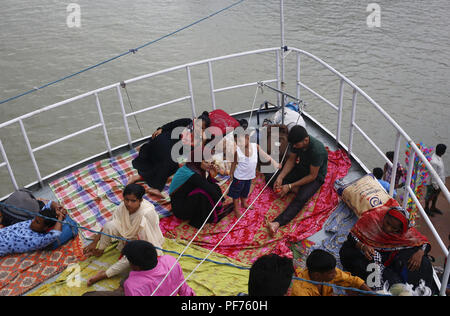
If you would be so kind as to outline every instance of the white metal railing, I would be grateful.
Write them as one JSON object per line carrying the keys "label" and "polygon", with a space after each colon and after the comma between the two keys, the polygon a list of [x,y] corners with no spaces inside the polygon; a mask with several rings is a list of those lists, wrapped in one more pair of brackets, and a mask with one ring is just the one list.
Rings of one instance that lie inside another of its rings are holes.
{"label": "white metal railing", "polygon": [[5,167],[7,168],[9,175],[13,185],[16,190],[19,189],[17,182],[14,175],[13,171],[6,154],[3,144],[0,139],[0,152],[4,162],[0,163],[0,168]]}
{"label": "white metal railing", "polygon": [[[191,68],[200,65],[207,64],[209,75],[211,100],[213,109],[215,109],[215,95],[219,93],[231,91],[235,89],[253,86],[257,86],[258,82],[253,82],[219,88],[214,88],[214,83],[212,65],[215,62],[237,58],[256,54],[275,53],[275,59],[277,75],[277,79],[269,79],[262,82],[267,83],[280,82],[279,75],[279,49],[277,47],[250,51],[197,61],[195,62],[173,67],[136,77],[125,81],[112,84],[62,101],[25,114],[16,118],[0,124],[0,131],[5,128],[14,124],[19,124],[21,132],[25,142],[29,156],[35,170],[37,180],[24,186],[28,187],[38,184],[43,185],[44,181],[54,176],[85,162],[108,153],[111,155],[113,151],[128,144],[131,148],[133,142],[139,141],[145,138],[137,139],[132,138],[128,121],[129,118],[142,113],[176,103],[189,100],[190,101],[192,117],[196,116],[195,102],[192,83],[191,72]],[[95,96],[95,105],[99,115],[99,122],[93,125],[34,148],[29,139],[27,131],[25,127],[24,121],[32,117],[61,107],[71,103],[77,101],[91,97]],[[155,105],[130,113],[126,113],[121,90],[121,86],[125,86],[142,80],[184,69],[186,72],[187,84],[189,95]],[[40,168],[35,156],[36,152],[67,140],[76,136],[84,134],[98,128],[102,128],[106,147],[106,150],[63,168],[45,176],[41,175]],[[111,147],[111,143],[109,138],[99,98],[99,94],[114,89],[116,89],[118,99],[122,115],[124,127],[127,137],[127,144],[122,144],[114,148]],[[11,181],[16,189],[18,186],[11,167],[6,158],[6,153],[2,145],[2,154],[4,162],[0,166],[7,166]],[[5,199],[8,195],[0,198],[0,200]]]}
{"label": "white metal railing", "polygon": [[[261,81],[240,84],[219,88],[214,87],[213,64],[214,62],[258,54],[275,53],[275,65],[276,79],[269,79],[261,82],[268,83],[276,83],[279,90],[284,89],[286,55],[283,48],[276,47],[250,51],[202,60],[170,68],[136,77],[119,83],[115,83],[48,106],[21,116],[4,123],[0,124],[0,129],[18,123],[19,125],[36,172],[38,181],[27,185],[30,186],[43,181],[75,166],[80,163],[87,161],[107,153],[111,155],[113,150],[127,145],[131,147],[134,142],[144,139],[145,137],[133,140],[128,123],[130,117],[149,111],[176,103],[189,100],[193,117],[196,116],[195,100],[192,87],[191,68],[205,63],[208,67],[208,76],[212,109],[216,108],[215,97],[217,93],[226,92],[245,87],[255,86]],[[400,146],[403,138],[411,147],[410,164],[408,168],[405,202],[410,196],[419,209],[420,214],[425,220],[446,257],[449,255],[448,251],[410,186],[413,169],[411,163],[417,156],[425,165],[432,176],[436,178],[443,194],[450,203],[450,194],[445,185],[439,178],[436,172],[423,154],[406,132],[366,93],[350,80],[319,58],[305,51],[295,48],[289,48],[290,52],[296,52],[296,85],[297,99],[301,98],[301,89],[304,89],[322,101],[337,112],[336,136],[329,132],[326,128],[316,121],[321,127],[335,138],[337,143],[347,150],[360,164],[368,172],[367,168],[353,153],[354,144],[353,139],[355,131],[359,132],[363,137],[380,155],[391,166],[397,166],[400,152]],[[95,103],[99,116],[99,123],[93,125],[35,148],[30,143],[23,121],[33,116],[91,96],[95,96]],[[189,95],[180,97],[130,113],[126,112],[120,88],[138,81],[184,69],[186,72],[187,84]],[[102,128],[105,140],[106,150],[46,176],[41,175],[34,153],[38,151],[76,136],[97,128]],[[356,109],[358,96],[365,98],[396,130],[395,154],[392,163],[378,146],[356,122]],[[339,82],[339,93],[338,106],[318,93],[301,81],[301,64],[302,56],[307,57],[320,64],[336,76]],[[121,110],[127,138],[127,144],[123,144],[112,149],[99,99],[99,94],[111,89],[116,89]],[[349,128],[349,139],[347,145],[341,140],[342,126],[344,91],[346,85],[352,87],[352,98],[351,121]],[[4,162],[0,166],[7,166],[12,181],[15,188],[18,186],[0,139],[0,147]],[[391,188],[391,196],[394,189],[394,183],[396,176],[397,169],[392,167]],[[277,94],[278,104],[280,104],[280,95]],[[445,270],[447,277],[449,267]]]}

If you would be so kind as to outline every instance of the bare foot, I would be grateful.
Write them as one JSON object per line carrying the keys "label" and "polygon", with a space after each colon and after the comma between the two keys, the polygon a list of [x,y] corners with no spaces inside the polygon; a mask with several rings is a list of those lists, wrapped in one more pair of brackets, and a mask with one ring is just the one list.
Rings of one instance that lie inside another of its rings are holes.
{"label": "bare foot", "polygon": [[248,206],[250,205],[246,202],[242,202],[241,205],[243,208],[248,209],[253,209],[253,206]]}
{"label": "bare foot", "polygon": [[88,287],[102,280],[107,278],[106,272],[105,271],[101,271],[98,273],[93,277],[88,280],[87,285]]}
{"label": "bare foot", "polygon": [[277,222],[272,222],[268,224],[268,226],[269,234],[273,237],[276,233],[280,226],[281,225]]}
{"label": "bare foot", "polygon": [[238,218],[239,218],[243,215],[242,214],[239,209],[238,211],[235,207],[234,212],[235,216]]}
{"label": "bare foot", "polygon": [[155,195],[162,199],[166,199],[166,195],[165,197],[159,190],[151,188],[150,188],[146,190],[146,193],[149,194]]}

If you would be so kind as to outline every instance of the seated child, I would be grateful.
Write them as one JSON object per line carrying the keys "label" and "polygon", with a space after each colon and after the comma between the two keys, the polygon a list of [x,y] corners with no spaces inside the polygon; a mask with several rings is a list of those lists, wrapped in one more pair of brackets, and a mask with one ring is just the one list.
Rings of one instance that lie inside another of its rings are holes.
{"label": "seated child", "polygon": [[275,169],[279,169],[281,165],[277,162],[255,143],[250,143],[250,136],[248,132],[242,132],[239,128],[235,131],[236,149],[231,169],[231,179],[232,183],[229,189],[228,196],[233,198],[234,210],[235,215],[239,218],[241,216],[239,203],[245,210],[249,207],[247,200],[250,190],[252,179],[256,178],[256,169],[258,161],[258,154],[262,155],[266,160],[270,160]]}
{"label": "seated child", "polygon": [[282,296],[287,295],[288,290],[291,283],[294,270],[292,258],[282,257],[275,254],[263,255],[255,261],[250,269],[248,287],[248,292],[249,296]]}
{"label": "seated child", "polygon": [[[323,250],[318,249],[311,252],[306,261],[307,269],[297,269],[296,272],[297,277],[308,280],[333,284],[341,286],[354,288],[370,292],[371,290],[361,278],[353,276],[349,273],[336,268],[336,260],[333,255]],[[306,281],[294,280],[292,288],[291,296],[333,296],[333,288],[325,285],[316,285]]]}
{"label": "seated child", "polygon": [[[123,249],[122,253],[128,260],[130,264],[131,270],[128,277],[123,285],[125,296],[151,296],[154,291],[170,270],[177,259],[169,255],[165,255],[158,257],[155,247],[149,242],[142,240],[128,242]],[[157,296],[169,296],[184,280],[184,278],[181,266],[177,263],[168,276],[160,286],[155,294]],[[177,294],[181,296],[195,296],[194,291],[185,282],[178,290]]]}
{"label": "seated child", "polygon": [[[61,234],[62,224],[49,219],[45,219],[38,215],[32,220],[25,221],[0,229],[0,256],[16,253],[21,253],[43,249],[54,242]],[[53,208],[44,208],[39,214],[46,217],[57,219],[63,221],[65,217],[65,210],[58,212]]]}

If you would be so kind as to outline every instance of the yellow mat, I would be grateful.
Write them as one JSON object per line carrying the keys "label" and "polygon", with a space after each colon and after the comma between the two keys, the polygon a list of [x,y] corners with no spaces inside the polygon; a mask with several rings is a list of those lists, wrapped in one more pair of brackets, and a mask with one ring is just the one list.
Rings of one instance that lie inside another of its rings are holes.
{"label": "yellow mat", "polygon": [[[108,291],[117,289],[124,275],[114,277],[110,279],[103,280],[90,287],[86,287],[87,280],[98,273],[101,270],[105,270],[116,261],[120,255],[119,251],[113,246],[106,250],[100,258],[92,257],[83,262],[70,266],[53,282],[45,285],[28,295],[33,296],[80,296],[85,293],[91,291]],[[187,283],[195,292],[199,296],[234,296],[241,292],[248,293],[248,280],[249,270],[244,270],[233,267],[205,261],[190,278]],[[200,261],[193,258],[183,257],[180,261],[185,277],[195,268]],[[166,239],[163,249],[174,251],[181,253],[185,246],[182,241],[177,241],[170,239]],[[184,254],[194,256],[200,258],[204,258],[209,251],[203,248],[193,245]],[[211,260],[243,266],[240,262],[219,254],[213,253],[209,258]],[[176,257],[177,259],[178,255],[170,253],[165,253]]]}

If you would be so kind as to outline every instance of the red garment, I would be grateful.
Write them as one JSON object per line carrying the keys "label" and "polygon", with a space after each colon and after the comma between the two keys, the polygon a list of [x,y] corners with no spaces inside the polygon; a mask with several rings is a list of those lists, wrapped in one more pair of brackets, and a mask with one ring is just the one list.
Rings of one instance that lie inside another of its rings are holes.
{"label": "red garment", "polygon": [[224,111],[220,109],[216,109],[209,113],[209,117],[211,121],[211,126],[213,127],[217,127],[222,131],[223,135],[224,135],[231,130],[231,131],[240,126],[239,122],[234,118]]}
{"label": "red garment", "polygon": [[[333,185],[336,179],[343,178],[347,173],[352,163],[344,150],[328,151],[328,170],[325,182],[319,190],[292,221],[288,224],[280,228],[274,237],[269,236],[267,224],[277,217],[289,204],[293,197],[291,194],[282,198],[268,187],[255,202],[253,206],[226,237],[215,251],[245,263],[250,264],[263,254],[274,253],[284,256],[292,257],[293,255],[289,247],[293,243],[306,239],[321,229],[323,224],[338,204],[338,195],[334,189]],[[194,244],[210,249],[217,244],[236,221],[236,218],[232,212],[216,224],[209,224],[205,226],[195,240]],[[161,219],[160,226],[166,238],[179,238],[190,241],[198,230],[184,222],[172,216]],[[249,204],[258,196],[265,184],[263,175],[259,175],[253,180],[251,192],[248,199]],[[226,183],[221,189],[225,187],[230,183]],[[229,199],[225,204],[232,201]]]}
{"label": "red garment", "polygon": [[365,212],[352,229],[351,232],[361,242],[376,249],[390,250],[414,247],[429,243],[427,238],[420,233],[414,227],[408,228],[404,234],[391,234],[385,233],[382,229],[383,220],[390,208],[398,206],[397,200],[390,199],[386,204]]}

